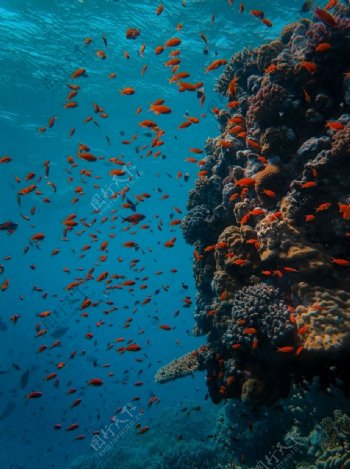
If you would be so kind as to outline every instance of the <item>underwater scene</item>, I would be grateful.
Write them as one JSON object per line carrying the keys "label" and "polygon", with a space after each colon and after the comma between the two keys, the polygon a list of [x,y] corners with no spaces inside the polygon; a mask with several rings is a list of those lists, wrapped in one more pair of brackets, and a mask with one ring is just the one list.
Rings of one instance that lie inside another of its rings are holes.
{"label": "underwater scene", "polygon": [[0,446],[0,469],[350,469],[350,2],[346,0],[163,0],[0,0],[0,54],[0,186],[3,194],[0,209]]}

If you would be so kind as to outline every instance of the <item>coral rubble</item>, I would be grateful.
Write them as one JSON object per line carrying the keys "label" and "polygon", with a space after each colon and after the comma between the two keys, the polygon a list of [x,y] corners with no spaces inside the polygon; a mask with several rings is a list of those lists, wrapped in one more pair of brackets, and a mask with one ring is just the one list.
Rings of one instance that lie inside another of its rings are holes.
{"label": "coral rubble", "polygon": [[209,393],[214,402],[237,397],[253,408],[272,403],[290,392],[292,383],[303,385],[317,377],[324,388],[332,384],[348,392],[350,385],[347,361],[350,357],[350,7],[338,3],[331,13],[316,8],[312,21],[303,19],[284,28],[279,38],[254,50],[245,50],[234,55],[217,83],[217,92],[226,97],[231,105],[216,112],[221,135],[206,142],[206,156],[201,163],[202,172],[189,196],[188,213],[182,223],[185,240],[194,246],[194,273],[198,291],[195,318],[197,335],[207,334],[207,348],[200,366],[196,361],[188,364],[189,353],[158,372],[157,380],[161,382],[178,377],[206,367]]}

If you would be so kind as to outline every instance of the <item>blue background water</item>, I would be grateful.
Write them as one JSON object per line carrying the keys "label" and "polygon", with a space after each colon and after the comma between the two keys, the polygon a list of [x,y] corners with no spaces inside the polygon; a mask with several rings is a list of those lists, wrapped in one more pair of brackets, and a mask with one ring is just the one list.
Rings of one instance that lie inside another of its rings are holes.
{"label": "blue background water", "polygon": [[[0,7],[0,79],[0,156],[11,155],[12,163],[0,167],[2,197],[0,223],[10,219],[20,225],[11,237],[1,231],[1,261],[5,269],[0,281],[10,278],[9,288],[0,295],[1,331],[1,398],[0,415],[8,405],[12,412],[0,420],[1,467],[63,468],[78,455],[88,451],[92,432],[107,424],[117,408],[139,395],[138,407],[146,408],[141,424],[147,425],[153,411],[190,399],[204,399],[206,388],[202,374],[162,386],[153,383],[153,377],[159,366],[202,344],[206,339],[192,337],[192,308],[183,308],[183,298],[188,295],[195,302],[194,280],[192,274],[192,248],[184,243],[179,226],[169,227],[170,217],[180,218],[184,215],[188,192],[193,185],[198,167],[184,161],[191,147],[204,148],[206,137],[218,135],[217,124],[211,110],[214,106],[223,107],[225,103],[212,89],[220,70],[204,75],[204,68],[216,58],[229,59],[233,53],[243,48],[256,46],[277,36],[284,25],[300,17],[301,1],[245,2],[245,14],[239,15],[237,2],[231,8],[226,1],[187,1],[184,7],[180,1],[165,1],[163,14],[154,15],[158,2],[144,1],[2,0]],[[136,235],[121,230],[127,225],[119,218],[133,212],[120,208],[122,201],[116,198],[111,208],[117,210],[118,220],[101,223],[102,215],[92,213],[91,198],[99,191],[92,184],[108,185],[112,182],[108,172],[112,167],[107,159],[121,154],[134,165],[140,176],[135,176],[127,197],[148,192],[152,197],[136,206],[152,229],[143,230],[135,226]],[[195,93],[179,93],[175,84],[169,85],[170,69],[164,66],[169,51],[155,56],[153,48],[172,37],[181,37],[181,69],[192,74],[186,81],[204,81],[206,100],[201,108]],[[104,282],[89,281],[70,294],[64,287],[76,277],[84,277],[102,253],[98,248],[103,241],[109,241],[108,260],[95,267],[95,278],[103,271],[125,275],[127,280],[147,276],[147,290],[140,290],[138,281],[131,294],[127,289],[106,291]],[[44,195],[28,194],[17,203],[17,191],[32,183],[23,179],[30,170],[42,176],[44,160],[51,160],[49,180],[57,185],[56,194],[43,178],[38,185]],[[145,119],[155,120],[166,133],[159,158],[145,156],[151,140],[137,123]],[[68,155],[75,157],[78,141],[88,144],[94,154],[103,156],[105,160],[92,163],[78,162],[73,182],[68,183]],[[75,80],[81,87],[77,99],[79,108],[63,109],[71,73],[80,66],[87,69],[88,77]],[[68,234],[68,241],[63,241],[62,220],[73,211],[90,223],[95,216],[97,223],[78,236],[81,224]],[[36,339],[37,312],[53,310],[58,319],[45,336]],[[118,343],[109,351],[106,346],[119,336],[134,340],[143,347],[138,354],[117,354]],[[148,112],[149,103],[163,97],[173,114],[156,116]],[[94,115],[92,105],[96,101],[109,115],[108,119],[96,118],[101,127],[82,123],[86,116]],[[251,8],[262,9],[275,26],[269,28],[247,13]],[[79,306],[85,295],[100,304],[87,310],[89,318],[81,318]],[[186,112],[200,118],[200,123],[183,130],[177,128]],[[62,347],[49,349],[55,339],[50,335],[55,327],[69,328],[61,338]],[[44,233],[46,238],[36,246],[32,244],[27,255],[23,252],[33,233]],[[142,33],[135,41],[127,40],[124,34],[129,27],[139,27]],[[86,184],[81,183],[79,172],[83,167],[102,179],[85,178]],[[157,406],[147,411],[147,399],[155,393],[162,402]],[[101,388],[87,387],[86,381],[98,376],[105,382]],[[37,132],[54,115],[58,116],[55,125],[44,133]],[[85,194],[73,205],[74,187],[83,185]],[[25,396],[35,389],[44,393],[40,400],[27,400]],[[59,374],[59,387],[44,378],[54,370]],[[132,96],[121,96],[118,89],[133,86],[137,92]],[[122,242],[133,240],[141,246],[138,251],[122,247]],[[71,433],[63,431],[72,422],[80,422],[79,430]],[[19,379],[28,369],[30,382],[22,389]],[[209,53],[205,56],[200,31],[208,37]],[[103,311],[111,307],[105,301],[112,301],[119,309],[106,316]],[[176,235],[175,248],[167,249],[162,244]],[[121,141],[135,134],[139,137],[130,145],[123,145]],[[176,177],[178,171],[191,173],[188,182]],[[149,294],[153,300],[145,306],[135,305],[136,300],[143,301]],[[100,48],[107,53],[104,61],[94,55]],[[14,313],[22,316],[15,326],[9,319]],[[76,398],[82,398],[79,408],[69,409]],[[137,54],[141,44],[147,44],[143,58]],[[174,328],[167,332],[158,328],[164,322]],[[141,259],[134,269],[129,268],[130,259]],[[87,435],[84,441],[73,440],[78,432]],[[78,387],[77,393],[69,396],[65,392],[71,387]],[[66,361],[65,369],[56,371],[56,363]],[[128,329],[122,327],[128,317],[134,318]],[[36,351],[43,343],[49,348],[38,355]],[[55,422],[64,425],[60,431],[52,430]],[[95,333],[92,341],[83,337],[89,331]],[[145,63],[149,66],[143,77],[139,72]],[[138,378],[144,382],[143,387],[133,387]],[[88,35],[94,41],[88,46],[83,42]],[[48,294],[44,300],[34,285]],[[90,251],[80,251],[85,244],[92,244]],[[184,214],[174,213],[173,206],[180,207]],[[118,75],[113,81],[107,77],[112,71]],[[77,131],[71,139],[68,134],[73,126]],[[57,256],[50,256],[55,247],[61,250]],[[98,320],[105,320],[103,327],[95,328]],[[92,232],[99,237],[95,244],[91,239]],[[78,353],[72,361],[69,356],[74,349]],[[147,150],[134,151],[143,145],[148,145]],[[136,356],[144,358],[142,363],[135,363]],[[175,29],[178,23],[184,24],[180,32]],[[29,213],[32,206],[37,208],[34,216]],[[157,227],[160,219],[164,222],[161,231]],[[128,51],[130,59],[125,59],[122,51]],[[109,363],[111,368],[101,368],[102,363]],[[102,36],[106,36],[108,47],[103,44]],[[70,274],[63,272],[65,266],[71,270]],[[140,105],[142,113],[134,113]],[[52,203],[42,202],[46,196]],[[31,216],[28,222],[21,215]]]}

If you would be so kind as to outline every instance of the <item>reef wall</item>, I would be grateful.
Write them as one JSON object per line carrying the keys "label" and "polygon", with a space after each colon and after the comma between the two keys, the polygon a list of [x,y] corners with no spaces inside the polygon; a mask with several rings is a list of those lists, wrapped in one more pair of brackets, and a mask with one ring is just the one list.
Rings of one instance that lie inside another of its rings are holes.
{"label": "reef wall", "polygon": [[228,98],[227,109],[215,110],[221,135],[206,142],[206,157],[201,162],[201,171],[188,200],[188,213],[182,223],[184,239],[195,247],[193,269],[198,293],[195,314],[195,334],[208,336],[206,347],[200,351],[201,359],[193,361],[193,354],[188,368],[180,358],[178,370],[164,367],[157,375],[158,381],[165,382],[198,369],[206,369],[209,393],[214,402],[237,397],[252,407],[269,404],[288,395],[292,383],[302,385],[318,376],[320,385],[325,388],[332,384],[348,391],[350,383],[347,363],[350,357],[350,8],[338,3],[332,13],[316,8],[312,21],[304,19],[284,27],[279,38],[256,49],[243,51],[233,56],[217,83],[217,92]]}

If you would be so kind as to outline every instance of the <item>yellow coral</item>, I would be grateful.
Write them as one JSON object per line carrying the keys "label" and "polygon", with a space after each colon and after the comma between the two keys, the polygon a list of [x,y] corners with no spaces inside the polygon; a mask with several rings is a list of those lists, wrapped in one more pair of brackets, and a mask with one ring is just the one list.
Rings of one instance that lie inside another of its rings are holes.
{"label": "yellow coral", "polygon": [[321,287],[310,287],[307,283],[303,282],[298,284],[297,289],[297,295],[303,303],[296,308],[297,316],[297,323],[298,327],[306,325],[306,333],[304,336],[304,350],[337,352],[350,346],[350,293],[337,289],[331,290]]}

